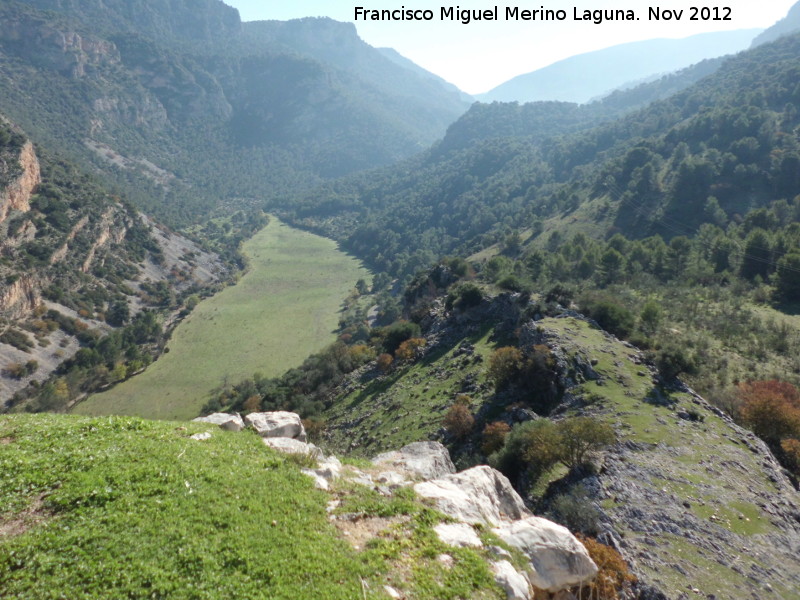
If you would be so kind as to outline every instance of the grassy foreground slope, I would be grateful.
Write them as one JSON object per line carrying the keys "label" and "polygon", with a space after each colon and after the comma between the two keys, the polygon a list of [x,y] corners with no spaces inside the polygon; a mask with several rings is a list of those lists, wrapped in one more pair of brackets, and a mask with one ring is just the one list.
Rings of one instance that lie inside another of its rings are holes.
{"label": "grassy foreground slope", "polygon": [[4,598],[342,598],[362,597],[360,578],[371,571],[337,535],[327,519],[325,494],[314,490],[310,479],[282,457],[267,449],[256,436],[215,433],[210,440],[199,442],[188,438],[189,434],[209,428],[195,423],[176,429],[176,425],[124,417],[83,418],[41,415],[3,417],[0,423],[0,595]]}
{"label": "grassy foreground slope", "polygon": [[[372,488],[338,480],[331,493],[314,489],[312,479],[301,473],[302,459],[278,453],[266,447],[253,432],[229,433],[204,424],[148,421],[133,417],[79,417],[71,415],[8,415],[0,417],[0,597],[6,599],[169,598],[173,599],[370,600],[390,598],[384,584],[395,585],[417,600],[498,600],[505,597],[488,569],[489,551],[444,546],[432,528],[446,518],[415,499],[409,488],[387,499]],[[330,498],[338,499],[337,521],[328,514]],[[211,438],[200,441],[189,438],[192,434],[211,430]],[[454,559],[448,568],[436,558],[445,551]]]}
{"label": "grassy foreground slope", "polygon": [[358,279],[368,274],[356,260],[339,251],[333,241],[286,226],[273,218],[269,225],[244,244],[243,252],[250,260],[250,269],[237,284],[200,303],[193,312],[175,331],[169,345],[169,351],[143,373],[104,393],[92,397],[76,407],[75,412],[82,414],[125,414],[164,419],[188,419],[198,415],[208,392],[226,379],[235,382],[256,372],[275,377],[332,341],[341,303]]}

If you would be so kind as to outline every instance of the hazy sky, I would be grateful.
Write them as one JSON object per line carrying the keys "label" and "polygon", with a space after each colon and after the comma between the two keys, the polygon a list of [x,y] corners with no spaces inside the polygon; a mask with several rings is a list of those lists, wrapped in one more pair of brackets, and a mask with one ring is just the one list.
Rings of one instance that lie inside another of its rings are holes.
{"label": "hazy sky", "polygon": [[[223,0],[238,9],[244,21],[271,19],[284,20],[309,16],[328,16],[337,20],[354,22],[354,6],[370,9],[432,9],[436,17],[432,22],[357,22],[356,26],[362,39],[376,47],[392,47],[421,66],[439,75],[469,93],[484,92],[517,75],[532,71],[573,55],[627,42],[656,38],[681,38],[700,33],[730,29],[766,28],[785,16],[796,0],[727,0],[720,3],[676,0],[637,2],[630,0],[574,0],[570,3],[555,1],[548,4],[517,2],[493,3],[489,0],[462,0],[456,4],[449,4],[442,0],[399,0],[395,2],[384,0]],[[458,6],[462,9],[484,9],[499,6],[500,21],[469,23],[439,21],[441,7]],[[599,25],[586,21],[573,21],[573,5],[581,13],[586,9],[633,9],[641,20],[632,22],[605,22]],[[518,6],[522,9],[563,9],[567,11],[567,20],[560,22],[504,21],[504,6]],[[732,7],[731,21],[689,21],[689,8],[694,5]],[[684,11],[681,21],[649,22],[648,11],[651,6]]]}

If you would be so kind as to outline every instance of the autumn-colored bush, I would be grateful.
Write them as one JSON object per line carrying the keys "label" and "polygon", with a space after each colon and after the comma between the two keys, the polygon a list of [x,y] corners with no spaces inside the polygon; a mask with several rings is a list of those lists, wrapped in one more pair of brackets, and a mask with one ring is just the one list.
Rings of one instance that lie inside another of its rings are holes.
{"label": "autumn-colored bush", "polygon": [[792,438],[790,439],[786,439],[781,442],[781,448],[783,452],[784,465],[796,476],[800,477],[800,440]]}
{"label": "autumn-colored bush", "polygon": [[624,590],[628,588],[636,581],[636,577],[629,573],[627,565],[621,555],[614,549],[599,542],[594,539],[577,534],[578,539],[583,543],[592,559],[598,567],[599,571],[595,579],[581,590],[580,597],[589,600],[619,600]]}
{"label": "autumn-colored bush", "polygon": [[254,412],[258,412],[261,408],[261,399],[262,401],[261,395],[255,394],[248,397],[245,401],[243,405],[243,410],[247,413]]}
{"label": "autumn-colored bush", "polygon": [[457,439],[463,439],[471,432],[474,426],[475,420],[468,407],[462,404],[453,404],[445,416],[444,421],[445,428]]}
{"label": "autumn-colored bush", "polygon": [[377,361],[377,365],[381,372],[386,373],[390,370],[394,359],[389,353],[383,353],[378,356]]}
{"label": "autumn-colored bush", "polygon": [[498,421],[486,425],[483,432],[482,437],[481,449],[487,456],[501,449],[505,443],[506,437],[512,429],[506,422]]}
{"label": "autumn-colored bush", "polygon": [[775,380],[739,383],[737,394],[741,402],[740,415],[742,421],[775,450],[780,444],[782,440],[789,438],[800,438],[800,392],[791,384]]}
{"label": "autumn-colored bush", "polygon": [[508,346],[497,349],[490,357],[487,373],[487,377],[494,382],[496,390],[500,390],[514,379],[518,374],[522,368],[524,362],[523,355],[520,349],[512,346]]}
{"label": "autumn-colored bush", "polygon": [[426,342],[424,338],[415,337],[402,342],[395,352],[395,357],[397,360],[405,362],[412,361],[416,358],[417,350],[425,346]]}

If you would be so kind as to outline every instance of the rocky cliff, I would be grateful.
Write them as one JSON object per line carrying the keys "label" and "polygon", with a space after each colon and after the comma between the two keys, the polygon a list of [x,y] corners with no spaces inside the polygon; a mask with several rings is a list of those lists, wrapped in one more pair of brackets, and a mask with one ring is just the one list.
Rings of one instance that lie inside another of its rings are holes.
{"label": "rocky cliff", "polygon": [[[636,588],[641,598],[794,598],[800,583],[800,497],[789,476],[762,442],[681,383],[664,381],[639,350],[598,328],[596,324],[570,310],[545,318],[519,296],[505,294],[465,311],[447,311],[437,302],[421,320],[427,343],[416,359],[384,376],[373,364],[353,374],[328,400],[326,441],[334,447],[364,455],[417,439],[439,440],[449,444],[456,464],[466,466],[485,461],[482,432],[488,423],[503,422],[510,427],[547,417],[557,422],[571,416],[588,416],[614,427],[618,441],[597,457],[594,469],[572,471],[557,469],[535,484],[527,477],[511,478],[530,507],[590,534],[620,550],[639,580]],[[512,341],[540,356],[547,356],[552,371],[542,372],[519,388],[497,392],[486,371],[494,350]],[[456,398],[466,403],[474,422],[456,435],[442,425]]]}
{"label": "rocky cliff", "polygon": [[30,200],[32,194],[41,181],[40,167],[32,143],[28,140],[20,151],[17,160],[21,172],[0,191],[0,225],[7,219],[11,211],[17,211],[23,213],[30,211]]}

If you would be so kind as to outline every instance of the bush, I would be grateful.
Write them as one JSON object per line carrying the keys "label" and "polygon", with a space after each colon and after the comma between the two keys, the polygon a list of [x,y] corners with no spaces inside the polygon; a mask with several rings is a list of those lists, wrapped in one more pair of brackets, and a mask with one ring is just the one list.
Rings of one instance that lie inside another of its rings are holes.
{"label": "bush", "polygon": [[684,373],[689,374],[697,373],[698,367],[697,357],[687,349],[675,343],[670,343],[649,354],[649,357],[656,366],[661,374],[666,379],[672,379]]}
{"label": "bush", "polygon": [[627,565],[621,555],[616,550],[593,539],[578,534],[578,538],[585,546],[591,558],[598,567],[599,571],[595,579],[581,590],[580,596],[584,597],[583,590],[588,591],[587,598],[601,600],[617,600],[625,596],[624,592],[636,581],[636,577],[629,573]]}
{"label": "bush", "polygon": [[481,448],[485,455],[490,455],[498,451],[504,446],[507,436],[512,428],[505,422],[499,421],[493,423],[487,424],[483,431],[482,438]]}
{"label": "bush", "polygon": [[463,404],[454,404],[449,410],[444,419],[444,427],[457,439],[464,439],[472,430],[474,426],[475,420],[468,408]]}
{"label": "bush", "polygon": [[497,349],[490,358],[487,372],[487,376],[494,384],[496,390],[500,390],[508,385],[521,371],[523,364],[523,356],[522,351],[515,347],[509,346]]}
{"label": "bush", "polygon": [[800,393],[795,387],[788,383],[776,380],[747,382],[739,384],[737,392],[741,402],[740,414],[743,422],[776,452],[782,440],[789,438],[800,438]]}
{"label": "bush", "polygon": [[395,352],[395,357],[397,360],[406,362],[413,361],[416,357],[419,349],[425,346],[426,342],[425,338],[410,338],[402,343]]}
{"label": "bush", "polygon": [[633,313],[613,300],[607,299],[600,299],[592,297],[587,297],[582,302],[582,306],[585,312],[601,326],[605,330],[621,338],[627,338],[633,330],[635,325],[635,319]]}
{"label": "bush", "polygon": [[556,426],[561,445],[560,454],[558,460],[570,469],[580,466],[586,462],[589,454],[612,444],[616,441],[616,435],[612,427],[606,423],[602,422],[590,417],[576,417],[560,421]]}
{"label": "bush", "polygon": [[383,353],[378,356],[377,361],[377,366],[382,373],[388,373],[391,368],[394,359],[391,354]]}
{"label": "bush", "polygon": [[796,439],[786,439],[781,441],[781,447],[783,455],[783,463],[795,476],[800,477],[800,440]]}
{"label": "bush", "polygon": [[483,299],[483,294],[479,287],[472,283],[462,283],[450,291],[446,299],[445,306],[448,311],[454,308],[461,310],[465,310],[481,303]]}
{"label": "bush", "polygon": [[419,337],[421,332],[419,325],[408,321],[398,321],[382,330],[384,351],[389,354],[394,354],[403,342],[412,338]]}
{"label": "bush", "polygon": [[553,499],[550,504],[550,515],[553,520],[563,525],[573,532],[578,532],[595,536],[598,532],[598,524],[602,514],[594,505],[588,495],[586,488],[582,485],[578,485],[567,494],[560,494]]}

